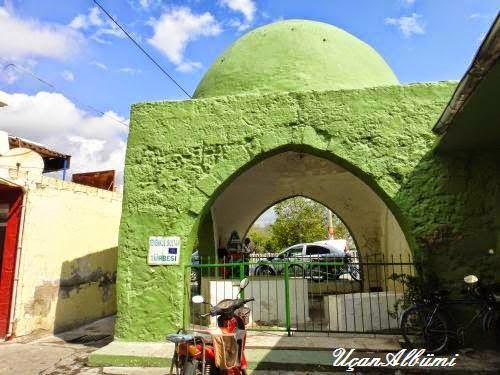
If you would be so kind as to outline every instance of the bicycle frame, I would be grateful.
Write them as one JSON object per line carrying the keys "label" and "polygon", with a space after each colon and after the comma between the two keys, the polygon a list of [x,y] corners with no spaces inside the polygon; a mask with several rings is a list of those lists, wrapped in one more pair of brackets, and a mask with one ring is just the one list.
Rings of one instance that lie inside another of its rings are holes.
{"label": "bicycle frame", "polygon": [[[460,342],[463,342],[464,338],[464,333],[472,326],[474,322],[484,316],[488,310],[492,307],[492,303],[488,301],[478,300],[480,299],[468,300],[464,299],[460,300],[448,300],[433,302],[430,303],[433,305],[433,310],[429,320],[426,325],[426,329],[430,326],[436,313],[441,310],[444,310],[446,313],[446,308],[442,308],[446,306],[463,305],[480,305],[481,307],[477,311],[473,317],[464,325],[460,325],[456,324],[457,327],[456,330],[446,330],[445,333],[448,334],[456,339],[460,339]],[[429,303],[423,303],[419,306],[429,306]],[[446,314],[448,318],[450,314]],[[457,323],[455,319],[454,323]],[[435,332],[441,332],[440,330]]]}

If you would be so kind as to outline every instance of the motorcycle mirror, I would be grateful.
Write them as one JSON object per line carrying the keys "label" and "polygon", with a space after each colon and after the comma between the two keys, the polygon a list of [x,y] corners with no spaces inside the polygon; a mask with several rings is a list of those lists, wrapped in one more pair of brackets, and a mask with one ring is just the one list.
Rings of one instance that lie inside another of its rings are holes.
{"label": "motorcycle mirror", "polygon": [[249,279],[247,278],[243,278],[245,279],[242,279],[239,286],[240,290],[241,290],[245,289],[248,285],[249,283]]}
{"label": "motorcycle mirror", "polygon": [[473,275],[469,275],[464,277],[464,282],[468,284],[474,284],[478,282],[479,280],[477,276]]}
{"label": "motorcycle mirror", "polygon": [[192,297],[192,302],[196,304],[199,304],[204,303],[204,297],[200,295],[196,295]]}

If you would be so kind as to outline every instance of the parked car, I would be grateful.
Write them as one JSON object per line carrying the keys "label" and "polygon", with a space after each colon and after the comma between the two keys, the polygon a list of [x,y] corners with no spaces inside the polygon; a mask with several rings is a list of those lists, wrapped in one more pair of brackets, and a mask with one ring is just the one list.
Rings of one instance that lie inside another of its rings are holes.
{"label": "parked car", "polygon": [[[320,241],[309,243],[296,244],[286,249],[275,257],[270,257],[265,260],[260,261],[254,270],[254,274],[259,276],[274,275],[279,275],[284,273],[287,266],[290,275],[295,276],[308,277],[315,281],[322,281],[326,279],[334,280],[344,274],[349,274],[355,280],[360,281],[360,275],[359,266],[350,255],[346,240],[341,239],[337,240],[332,240]],[[319,262],[326,263],[332,263],[327,265],[321,264],[314,264]]]}

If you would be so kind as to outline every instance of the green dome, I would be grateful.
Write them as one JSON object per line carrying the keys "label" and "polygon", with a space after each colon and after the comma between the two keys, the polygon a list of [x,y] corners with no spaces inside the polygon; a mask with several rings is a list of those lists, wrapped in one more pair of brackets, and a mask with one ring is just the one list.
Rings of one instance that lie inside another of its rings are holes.
{"label": "green dome", "polygon": [[256,29],[244,35],[219,56],[205,75],[192,96],[198,98],[246,93],[263,93],[285,91],[329,90],[354,89],[387,85],[398,85],[398,80],[383,58],[370,46],[347,32],[326,23],[303,20],[288,20],[270,24]]}

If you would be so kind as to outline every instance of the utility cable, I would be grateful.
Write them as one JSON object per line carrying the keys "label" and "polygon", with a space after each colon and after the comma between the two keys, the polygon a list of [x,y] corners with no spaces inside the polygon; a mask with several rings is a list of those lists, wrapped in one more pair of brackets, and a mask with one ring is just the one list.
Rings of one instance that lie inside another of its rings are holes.
{"label": "utility cable", "polygon": [[151,56],[125,29],[122,25],[120,25],[104,7],[96,0],[92,0],[108,17],[115,25],[121,29],[124,33],[136,46],[138,48],[161,70],[180,90],[190,98],[192,97],[172,76]]}
{"label": "utility cable", "polygon": [[10,68],[13,68],[24,74],[28,74],[28,75],[56,91],[61,92],[66,96],[74,101],[82,107],[85,107],[98,114],[106,117],[128,128],[128,124],[107,113],[92,106],[87,104],[83,103],[74,97],[70,96],[66,94],[61,90],[57,89],[57,87],[51,83],[44,79],[36,75],[28,69],[20,66],[12,62],[7,62],[4,66],[2,70],[5,71]]}

